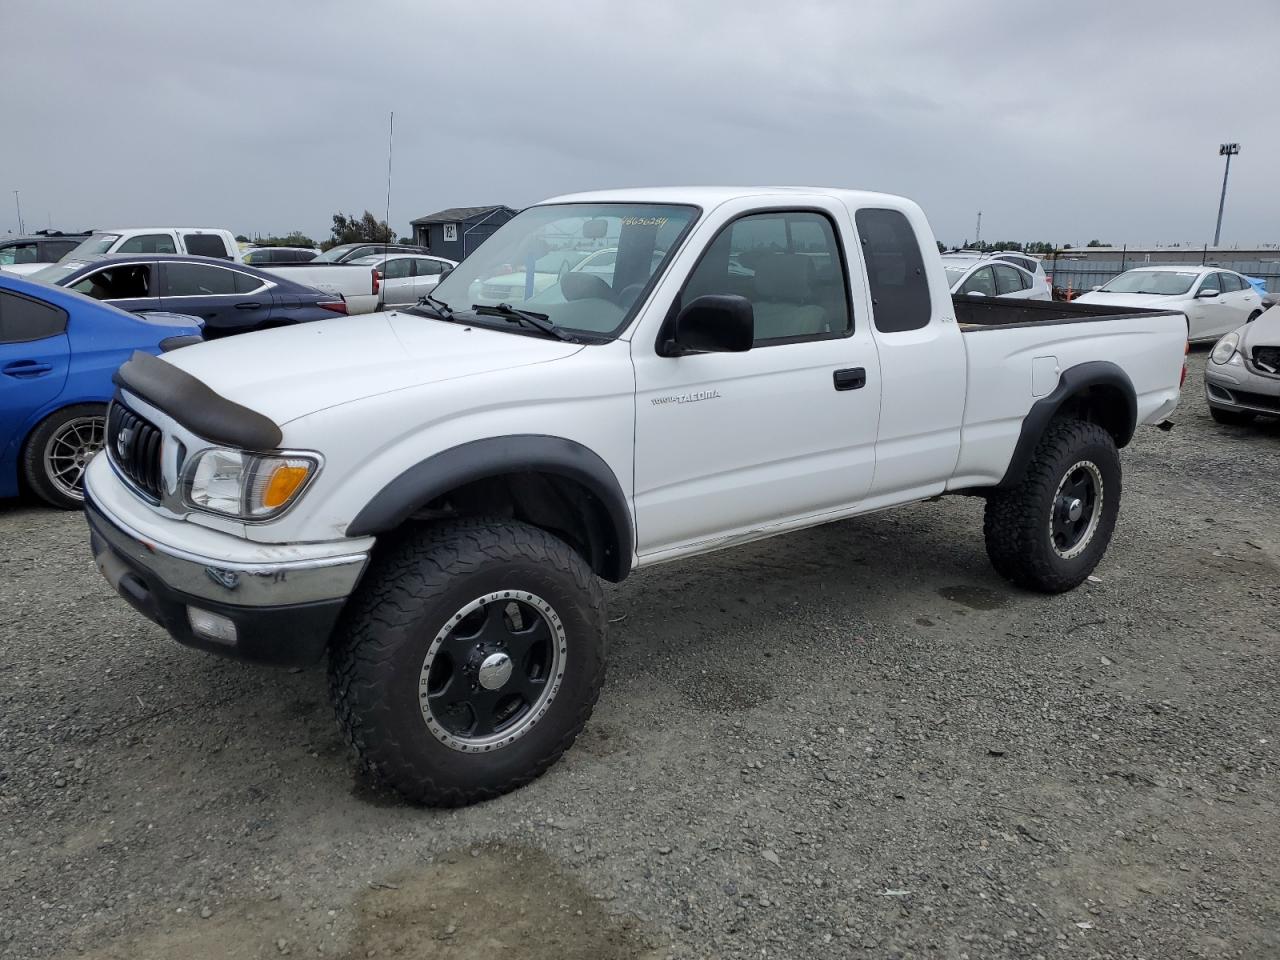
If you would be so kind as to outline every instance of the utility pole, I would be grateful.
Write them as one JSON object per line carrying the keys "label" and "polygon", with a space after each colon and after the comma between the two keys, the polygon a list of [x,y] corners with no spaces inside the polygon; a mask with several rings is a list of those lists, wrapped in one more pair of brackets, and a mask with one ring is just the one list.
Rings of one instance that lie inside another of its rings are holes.
{"label": "utility pole", "polygon": [[1213,246],[1219,246],[1220,236],[1231,157],[1240,152],[1240,143],[1220,143],[1219,155],[1226,157],[1224,173]]}
{"label": "utility pole", "polygon": [[25,234],[25,226],[23,222],[20,205],[19,190],[14,190],[15,203],[17,210],[19,233],[21,235]]}
{"label": "utility pole", "polygon": [[981,244],[980,240],[982,211],[980,209],[977,213],[977,222],[975,234],[975,247],[981,250]]}

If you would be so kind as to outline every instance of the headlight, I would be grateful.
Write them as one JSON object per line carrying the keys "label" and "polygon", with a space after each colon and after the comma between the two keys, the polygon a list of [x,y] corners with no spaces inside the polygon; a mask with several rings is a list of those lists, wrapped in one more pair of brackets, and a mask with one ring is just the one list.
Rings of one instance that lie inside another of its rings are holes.
{"label": "headlight", "polygon": [[1232,360],[1235,355],[1239,344],[1240,338],[1238,333],[1232,332],[1222,337],[1217,343],[1211,352],[1210,359],[1216,364],[1225,364]]}
{"label": "headlight", "polygon": [[302,454],[260,455],[227,448],[210,448],[196,455],[188,464],[184,472],[183,496],[187,504],[195,508],[247,520],[266,519],[280,512],[298,497],[319,467],[318,457]]}

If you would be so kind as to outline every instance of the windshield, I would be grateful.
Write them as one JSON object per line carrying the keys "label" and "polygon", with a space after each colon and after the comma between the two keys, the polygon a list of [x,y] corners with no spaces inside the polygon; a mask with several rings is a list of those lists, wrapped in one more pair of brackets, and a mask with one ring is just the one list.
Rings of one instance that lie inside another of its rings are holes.
{"label": "windshield", "polygon": [[1099,292],[1107,292],[1164,295],[1176,295],[1188,293],[1199,274],[1193,271],[1176,271],[1133,270],[1120,275],[1101,288]]}
{"label": "windshield", "polygon": [[339,262],[346,255],[357,249],[372,246],[371,244],[343,244],[331,248],[315,257],[313,262],[329,262],[334,263]]}
{"label": "windshield", "polygon": [[111,246],[120,239],[120,235],[108,233],[93,233],[67,254],[60,258],[60,262],[68,262],[72,260],[95,256],[110,252]]}
{"label": "windshield", "polygon": [[85,262],[75,261],[63,261],[44,268],[30,275],[29,278],[54,285],[60,285],[62,280],[86,266]]}
{"label": "windshield", "polygon": [[[698,213],[694,207],[635,203],[587,203],[536,206],[521,212],[464,259],[433,291],[433,298],[462,313],[476,305],[495,306],[502,303],[543,314],[558,327],[595,336],[616,337],[629,318],[637,302]],[[591,255],[608,249],[613,257]]]}
{"label": "windshield", "polygon": [[953,289],[971,269],[972,264],[954,264],[952,265],[945,265],[946,276],[949,288]]}

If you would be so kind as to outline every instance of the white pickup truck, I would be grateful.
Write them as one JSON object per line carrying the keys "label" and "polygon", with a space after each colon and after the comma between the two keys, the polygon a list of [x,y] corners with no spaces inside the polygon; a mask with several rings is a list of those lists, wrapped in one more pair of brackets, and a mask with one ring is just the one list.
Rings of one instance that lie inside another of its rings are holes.
{"label": "white pickup truck", "polygon": [[[94,231],[60,259],[64,262],[117,253],[131,254],[152,253],[198,255],[238,262],[243,261],[239,246],[233,234],[229,230],[214,228],[173,227],[141,227]],[[9,272],[25,276],[36,272],[51,264],[42,262],[18,264],[4,268]]]}
{"label": "white pickup truck", "polygon": [[[620,581],[634,569],[949,493],[986,497],[985,546],[998,572],[1025,589],[1060,592],[1082,583],[1105,553],[1120,506],[1122,448],[1141,424],[1162,424],[1177,405],[1188,334],[1182,313],[951,296],[929,224],[915,203],[892,196],[839,189],[638,189],[563,197],[524,210],[457,267],[420,307],[358,320],[336,319],[132,359],[118,372],[105,449],[87,468],[86,509],[96,563],[118,592],[182,643],[255,662],[304,665],[328,656],[333,700],[345,734],[367,767],[414,801],[452,806],[494,796],[538,777],[573,741],[586,722],[603,682],[606,620],[600,579]],[[468,293],[576,239],[617,249],[610,272],[568,272],[519,303],[469,303]]]}
{"label": "white pickup truck", "polygon": [[321,261],[314,261],[283,266],[262,265],[264,271],[294,282],[341,297],[346,303],[348,316],[374,312],[381,304],[380,288],[382,279],[376,265],[357,263],[333,263]]}

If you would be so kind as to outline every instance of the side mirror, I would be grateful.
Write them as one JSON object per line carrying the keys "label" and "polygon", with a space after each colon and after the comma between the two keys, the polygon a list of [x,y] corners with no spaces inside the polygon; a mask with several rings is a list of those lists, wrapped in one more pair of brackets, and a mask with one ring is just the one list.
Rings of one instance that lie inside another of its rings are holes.
{"label": "side mirror", "polygon": [[1220,292],[1217,288],[1203,288],[1196,294],[1196,298],[1211,298],[1219,296]]}
{"label": "side mirror", "polygon": [[696,298],[682,308],[675,320],[671,338],[664,343],[663,355],[676,356],[688,353],[743,352],[750,350],[754,341],[754,314],[751,302],[744,297],[731,295],[704,295]]}

